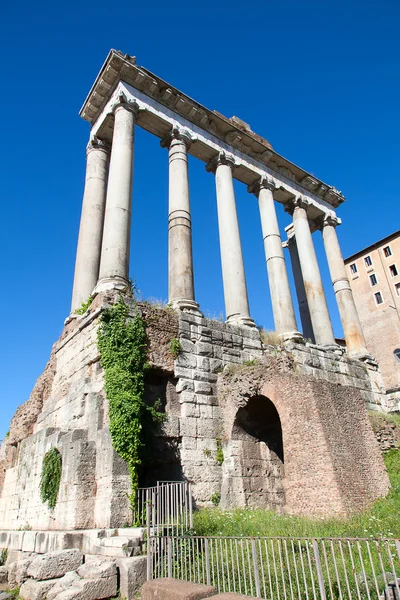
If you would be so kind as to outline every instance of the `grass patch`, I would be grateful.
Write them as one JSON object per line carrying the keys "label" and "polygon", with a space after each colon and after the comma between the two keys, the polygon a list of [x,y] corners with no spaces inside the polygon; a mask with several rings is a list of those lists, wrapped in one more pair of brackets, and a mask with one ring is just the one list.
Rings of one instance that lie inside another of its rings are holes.
{"label": "grass patch", "polygon": [[272,511],[257,509],[237,509],[229,511],[223,511],[217,508],[202,509],[194,513],[194,529],[197,535],[253,536],[316,537],[400,537],[400,450],[391,450],[384,457],[385,462],[392,485],[392,489],[386,498],[379,500],[366,512],[358,513],[347,519],[332,518],[328,519],[317,519],[284,515],[279,515]]}

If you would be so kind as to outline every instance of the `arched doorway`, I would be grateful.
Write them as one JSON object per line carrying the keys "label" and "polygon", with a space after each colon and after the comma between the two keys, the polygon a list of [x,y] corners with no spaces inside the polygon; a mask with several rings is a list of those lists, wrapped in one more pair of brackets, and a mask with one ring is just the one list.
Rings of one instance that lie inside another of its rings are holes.
{"label": "arched doorway", "polygon": [[232,432],[232,441],[235,448],[235,470],[243,482],[242,497],[246,506],[268,508],[280,512],[283,508],[285,499],[283,483],[284,471],[284,453],[280,417],[273,403],[266,397],[261,395],[250,398],[245,406],[238,409],[235,419]]}

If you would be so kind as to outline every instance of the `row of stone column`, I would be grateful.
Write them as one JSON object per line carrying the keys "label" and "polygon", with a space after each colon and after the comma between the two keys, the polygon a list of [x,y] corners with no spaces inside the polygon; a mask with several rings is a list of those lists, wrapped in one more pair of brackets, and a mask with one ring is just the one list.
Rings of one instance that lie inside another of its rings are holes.
{"label": "row of stone column", "polygon": [[[111,287],[122,288],[126,286],[129,278],[129,264],[134,138],[134,126],[138,111],[137,104],[121,101],[114,109],[114,131],[111,152],[109,146],[100,140],[94,139],[88,144],[86,179],[75,271],[72,310],[76,310],[94,290],[100,291]],[[188,172],[188,151],[191,141],[189,133],[174,128],[160,144],[169,149],[169,301],[173,306],[184,309],[199,310],[195,301],[192,250],[192,240]],[[226,317],[228,322],[254,326],[250,313],[233,183],[234,159],[221,152],[206,167],[215,174],[220,244]],[[297,339],[302,337],[297,328],[292,299],[275,208],[273,180],[263,177],[248,189],[258,197],[275,328],[284,339]],[[335,346],[335,341],[307,215],[307,201],[300,196],[289,203],[286,208],[293,214],[293,223],[303,284],[316,343],[325,346]],[[330,272],[342,322],[348,351],[351,355],[367,353],[361,328],[339,246],[335,228],[337,220],[327,217],[321,224]]]}

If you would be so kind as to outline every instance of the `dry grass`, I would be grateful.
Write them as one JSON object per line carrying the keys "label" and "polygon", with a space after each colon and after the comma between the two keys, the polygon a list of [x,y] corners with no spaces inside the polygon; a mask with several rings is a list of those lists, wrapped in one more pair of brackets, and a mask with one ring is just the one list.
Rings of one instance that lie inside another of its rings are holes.
{"label": "dry grass", "polygon": [[269,346],[280,347],[282,344],[282,340],[278,333],[274,331],[268,331],[262,328],[260,330],[260,335],[261,341],[264,345]]}

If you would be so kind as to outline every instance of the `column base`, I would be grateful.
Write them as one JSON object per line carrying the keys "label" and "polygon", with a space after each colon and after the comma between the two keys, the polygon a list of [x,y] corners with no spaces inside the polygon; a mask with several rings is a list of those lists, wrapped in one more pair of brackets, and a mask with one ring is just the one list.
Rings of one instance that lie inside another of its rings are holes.
{"label": "column base", "polygon": [[93,292],[93,295],[97,294],[101,292],[112,290],[118,290],[123,291],[130,287],[129,281],[124,279],[121,277],[110,277],[108,278],[104,278],[99,280]]}
{"label": "column base", "polygon": [[249,327],[256,328],[256,324],[255,324],[254,320],[249,317],[242,316],[238,315],[232,315],[234,316],[229,316],[227,320],[226,321],[227,324],[237,326],[244,326]]}
{"label": "column base", "polygon": [[303,336],[299,331],[295,330],[295,331],[280,333],[278,334],[281,338],[283,342],[286,342],[291,341],[297,343],[305,343],[304,337]]}
{"label": "column base", "polygon": [[349,353],[349,358],[358,360],[366,362],[370,362],[373,364],[377,364],[377,363],[373,356],[366,351],[358,351],[360,352]]}
{"label": "column base", "polygon": [[202,317],[204,316],[200,310],[198,303],[193,300],[185,299],[176,299],[169,302],[169,304],[173,309],[190,312]]}

